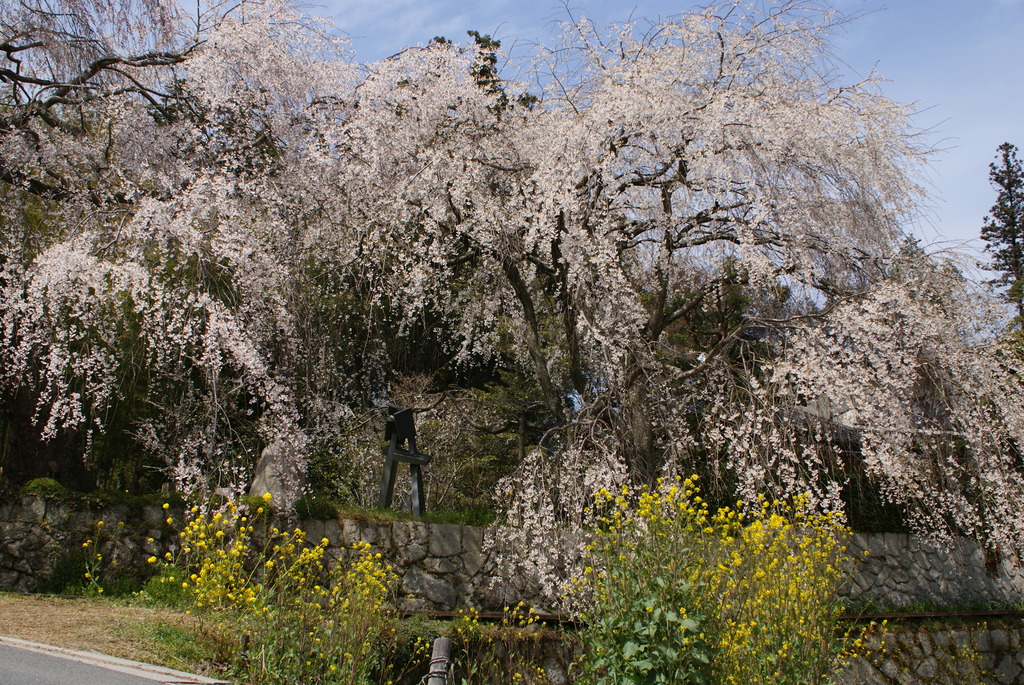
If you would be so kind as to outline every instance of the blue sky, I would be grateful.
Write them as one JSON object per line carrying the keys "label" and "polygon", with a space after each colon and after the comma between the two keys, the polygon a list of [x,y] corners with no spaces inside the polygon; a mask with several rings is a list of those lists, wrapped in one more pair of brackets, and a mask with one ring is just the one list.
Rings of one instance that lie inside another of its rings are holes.
{"label": "blue sky", "polygon": [[[1008,140],[1024,150],[1024,0],[846,0],[834,0],[834,6],[846,13],[861,15],[838,36],[837,52],[852,79],[875,70],[886,80],[882,90],[895,100],[917,104],[916,126],[925,130],[925,141],[939,150],[933,158],[926,180],[930,194],[926,215],[913,231],[934,247],[963,244],[976,250],[982,245],[977,238],[983,218],[995,199],[995,191],[988,182],[988,167],[1000,143]],[[525,52],[532,43],[552,44],[559,20],[566,18],[566,5],[556,0],[498,0],[472,2],[449,0],[318,0],[311,12],[332,18],[339,29],[350,36],[358,61],[375,61],[440,34],[462,43],[469,28],[496,36],[513,55]],[[655,19],[683,12],[704,3],[643,0],[616,2],[606,0],[574,0],[568,4],[575,16],[585,16],[602,25],[631,17]]]}

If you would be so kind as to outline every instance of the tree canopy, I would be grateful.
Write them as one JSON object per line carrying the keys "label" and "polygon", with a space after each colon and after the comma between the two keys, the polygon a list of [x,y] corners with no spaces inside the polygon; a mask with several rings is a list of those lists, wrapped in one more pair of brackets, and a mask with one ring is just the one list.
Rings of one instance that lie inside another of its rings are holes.
{"label": "tree canopy", "polygon": [[993,256],[991,265],[994,270],[1001,272],[995,282],[1008,287],[1006,294],[1008,301],[1015,304],[1018,317],[1024,317],[1024,174],[1017,156],[1017,148],[1009,143],[1002,143],[998,149],[998,163],[990,163],[990,182],[998,191],[996,203],[992,207],[981,230],[981,238],[987,243],[986,248]]}
{"label": "tree canopy", "polygon": [[[526,527],[580,520],[595,489],[697,471],[731,496],[808,494],[821,509],[842,509],[845,484],[864,476],[928,528],[976,533],[1007,549],[1021,549],[1019,446],[1024,422],[1015,360],[997,344],[998,315],[956,269],[922,253],[905,234],[922,194],[916,180],[925,158],[906,107],[881,96],[875,80],[842,81],[828,39],[844,17],[799,0],[746,9],[728,2],[649,26],[568,23],[560,46],[537,53],[521,84],[500,78],[498,42],[476,33],[465,47],[440,39],[374,64],[359,64],[323,24],[279,0],[200,4],[197,10],[143,0],[103,3],[88,0],[0,1],[0,190],[2,194],[0,402],[21,451],[69,444],[95,480],[121,483],[158,470],[187,487],[242,486],[260,448],[274,439],[290,444],[296,471],[328,454],[369,469],[353,432],[416,377],[436,413],[448,406],[447,444],[506,434],[505,458],[508,519]],[[111,457],[123,445],[137,460]]]}

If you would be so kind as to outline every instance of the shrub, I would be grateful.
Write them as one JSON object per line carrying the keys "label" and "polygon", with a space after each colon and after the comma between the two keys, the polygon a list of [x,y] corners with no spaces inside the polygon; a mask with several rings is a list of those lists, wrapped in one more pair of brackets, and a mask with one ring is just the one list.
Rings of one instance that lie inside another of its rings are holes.
{"label": "shrub", "polygon": [[[264,544],[258,542],[250,517],[231,502],[224,512],[208,515],[193,511],[194,519],[182,530],[179,557],[160,571],[163,585],[188,591],[199,615],[217,620],[225,641],[224,649],[240,681],[256,685],[283,683],[326,684],[367,683],[383,670],[382,658],[396,634],[396,617],[388,599],[397,577],[365,543],[358,544],[336,563],[327,554],[328,539],[309,545],[301,528],[287,532],[271,528]],[[164,598],[173,598],[173,591],[159,591]]]}
{"label": "shrub", "polygon": [[30,480],[21,487],[21,494],[30,494],[39,496],[49,501],[63,501],[69,497],[72,492],[53,479],[44,477]]}
{"label": "shrub", "polygon": [[125,559],[115,553],[125,534],[126,523],[122,520],[108,526],[102,519],[96,521],[88,538],[78,546],[69,546],[59,559],[50,576],[37,587],[40,591],[58,592],[62,594],[94,596],[106,594],[116,596],[129,596],[143,587],[143,580],[139,576],[139,571],[130,564],[124,564]]}
{"label": "shrub", "polygon": [[555,634],[539,625],[535,611],[521,603],[514,607],[506,607],[501,622],[487,624],[481,623],[478,611],[472,608],[459,611],[448,632],[453,644],[453,682],[462,685],[498,685],[506,683],[520,685],[550,683],[543,668],[537,665],[544,661],[545,649],[549,643],[566,637]]}
{"label": "shrub", "polygon": [[790,504],[764,502],[760,510],[746,515],[725,507],[712,514],[698,494],[695,477],[640,492],[635,501],[626,487],[616,496],[606,490],[599,491],[594,505],[599,525],[586,551],[587,564],[575,585],[576,595],[584,599],[582,683],[684,683],[806,685],[825,682],[844,641],[836,626],[842,606],[837,594],[848,531],[835,516],[810,514],[802,498]]}

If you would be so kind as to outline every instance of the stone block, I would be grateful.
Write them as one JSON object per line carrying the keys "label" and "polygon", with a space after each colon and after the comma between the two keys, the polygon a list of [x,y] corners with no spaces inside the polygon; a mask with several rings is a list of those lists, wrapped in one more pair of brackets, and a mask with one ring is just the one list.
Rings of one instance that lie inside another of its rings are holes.
{"label": "stone block", "polygon": [[383,548],[391,548],[392,544],[392,522],[373,522],[368,524],[374,528],[373,534],[376,541],[375,544]]}
{"label": "stone block", "polygon": [[475,592],[475,585],[456,574],[451,577],[456,595],[456,606],[464,607],[473,605],[473,599]]}
{"label": "stone block", "polygon": [[472,578],[476,577],[482,570],[487,560],[487,556],[482,550],[478,549],[470,549],[463,553],[462,557],[463,567],[467,577]]}
{"label": "stone block", "polygon": [[428,544],[428,529],[426,524],[416,521],[397,521],[393,523],[392,532],[392,538],[396,547],[401,547],[411,545],[418,545],[426,547]]}
{"label": "stone block", "polygon": [[867,548],[869,552],[869,557],[874,558],[881,558],[886,556],[886,552],[885,548],[884,539],[882,534],[875,534],[868,537],[867,543]]}
{"label": "stone block", "polygon": [[380,528],[376,522],[366,521],[359,521],[357,525],[359,532],[359,536],[361,540],[369,544],[374,545],[378,544],[380,537]]}
{"label": "stone block", "polygon": [[553,656],[547,655],[544,660],[543,665],[544,677],[547,683],[551,685],[568,685],[569,682],[566,667],[560,660]]}
{"label": "stone block", "polygon": [[985,652],[990,651],[991,647],[990,632],[987,630],[973,630],[971,633],[971,640],[973,648],[981,652]]}
{"label": "stone block", "polygon": [[[35,571],[27,559],[18,557],[7,567],[21,575],[33,575]],[[40,563],[45,563],[45,559],[34,559]]]}
{"label": "stone block", "polygon": [[1000,629],[994,629],[989,632],[991,647],[992,651],[1002,652],[1010,649],[1009,637],[1006,630]]}
{"label": "stone block", "polygon": [[1010,655],[1006,655],[998,664],[995,668],[992,674],[1001,685],[1008,685],[1017,682],[1017,678],[1020,674],[1021,670],[1014,662]]}
{"label": "stone block", "polygon": [[836,681],[837,685],[888,685],[889,681],[882,676],[877,669],[870,664],[866,659],[859,657],[854,659],[850,665],[836,676]]}
{"label": "stone block", "polygon": [[143,508],[142,516],[142,520],[145,525],[151,528],[157,528],[162,526],[167,516],[164,510],[159,506],[148,506]]}
{"label": "stone block", "polygon": [[437,574],[448,574],[457,570],[458,566],[448,558],[444,557],[430,557],[423,560],[423,567],[428,573]]}
{"label": "stone block", "polygon": [[972,647],[970,638],[970,634],[966,631],[954,630],[950,634],[953,645],[959,650],[963,650]]}
{"label": "stone block", "polygon": [[324,524],[323,520],[312,519],[300,521],[300,527],[306,534],[306,538],[309,543],[314,545],[319,543],[325,536]]}
{"label": "stone block", "polygon": [[46,502],[42,497],[34,496],[26,496],[21,499],[22,506],[19,513],[18,520],[28,523],[40,522],[45,519],[46,511]]}
{"label": "stone block", "polygon": [[42,550],[53,541],[50,535],[38,528],[30,531],[23,539],[20,546],[23,556],[32,556],[36,553]]}
{"label": "stone block", "polygon": [[358,542],[362,541],[360,528],[356,520],[346,519],[341,522],[340,532],[341,530],[340,541],[341,546],[346,547],[351,547]]}
{"label": "stone block", "polygon": [[418,568],[413,567],[406,572],[402,580],[401,587],[402,592],[408,595],[414,595],[429,600],[439,607],[449,609],[455,606],[456,594],[453,586],[445,580],[433,577]]}
{"label": "stone block", "polygon": [[33,528],[34,526],[11,522],[13,523],[0,524],[0,541],[7,549],[16,549],[21,541]]}
{"label": "stone block", "polygon": [[397,601],[397,606],[400,611],[409,611],[414,612],[421,611],[431,611],[436,609],[435,605],[430,601],[426,599],[417,597],[400,597]]}
{"label": "stone block", "polygon": [[462,537],[462,547],[464,552],[478,551],[483,549],[485,536],[484,537],[485,529],[473,526],[468,526],[463,528]]}
{"label": "stone block", "polygon": [[879,670],[884,674],[890,678],[895,678],[900,672],[899,664],[893,658],[886,658],[880,666]]}
{"label": "stone block", "polygon": [[337,520],[328,520],[324,522],[324,536],[327,537],[332,546],[340,546],[344,542],[342,541],[341,526]]}
{"label": "stone block", "polygon": [[282,441],[275,441],[265,448],[257,465],[252,483],[249,489],[249,496],[259,497],[271,493],[273,506],[280,508],[289,504],[302,492],[306,482],[305,472],[299,467],[300,459],[292,446]]}
{"label": "stone block", "polygon": [[936,659],[932,657],[927,657],[921,661],[916,670],[917,675],[928,680],[935,678],[938,673],[938,663]]}
{"label": "stone block", "polygon": [[113,526],[127,521],[128,516],[127,507],[120,505],[106,509],[103,513],[103,519],[107,525]]}
{"label": "stone block", "polygon": [[410,545],[400,546],[395,550],[395,558],[396,562],[399,566],[406,567],[427,558],[427,548],[419,544],[408,544]]}
{"label": "stone block", "polygon": [[908,535],[903,533],[882,533],[883,545],[886,555],[898,559],[905,555],[907,551],[909,539]]}
{"label": "stone block", "polygon": [[[79,511],[70,513],[65,526],[65,530],[69,532],[78,532],[84,534],[91,534],[96,518],[92,512],[86,511]],[[166,516],[162,515],[156,525],[162,525]]]}
{"label": "stone block", "polygon": [[462,552],[462,527],[457,525],[449,524],[435,524],[430,527],[430,540],[429,549],[432,556],[444,557],[456,555]]}

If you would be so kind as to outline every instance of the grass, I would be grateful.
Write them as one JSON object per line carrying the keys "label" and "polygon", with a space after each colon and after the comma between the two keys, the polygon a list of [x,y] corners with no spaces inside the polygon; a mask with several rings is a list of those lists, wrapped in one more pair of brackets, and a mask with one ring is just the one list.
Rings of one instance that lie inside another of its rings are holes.
{"label": "grass", "polygon": [[[118,492],[103,492],[83,493],[70,490],[51,478],[39,478],[30,481],[17,490],[6,493],[8,498],[23,495],[35,495],[48,501],[66,504],[70,506],[94,510],[113,505],[127,505],[132,513],[139,513],[144,507],[169,502],[176,507],[185,507],[185,496],[179,493],[153,493],[140,495]],[[394,521],[417,520],[410,512],[391,509],[366,508],[339,502],[331,498],[313,495],[300,498],[294,505],[294,513],[302,520],[345,518],[374,521]],[[492,508],[483,506],[472,506],[454,510],[427,511],[421,520],[428,523],[487,526],[495,522],[496,514]],[[259,497],[242,496],[241,502],[254,510],[266,503]],[[219,503],[220,495],[212,495]]]}
{"label": "grass", "polygon": [[160,492],[144,494],[135,494],[124,491],[98,491],[86,493],[70,490],[51,478],[38,478],[29,481],[20,488],[7,493],[7,498],[25,495],[35,495],[51,502],[61,503],[74,507],[94,510],[116,505],[126,506],[132,512],[140,512],[144,507],[168,502],[177,507],[183,506],[186,498],[180,493],[166,493]]}
{"label": "grass", "polygon": [[192,672],[209,670],[216,654],[216,642],[197,625],[187,626],[170,622],[156,621],[154,622],[140,622],[132,626],[134,638],[145,644],[157,660],[158,664],[172,668]]}
{"label": "grass", "polygon": [[[94,650],[104,654],[190,672],[225,677],[219,662],[226,641],[217,634],[213,624],[178,610],[144,605],[138,598],[116,598],[108,597],[74,598],[0,593],[0,634],[79,651]],[[401,681],[413,683],[426,672],[426,662],[414,647],[418,639],[431,643],[435,637],[455,633],[455,622],[442,621],[421,616],[413,616],[399,621],[396,653],[392,654],[395,664],[403,665],[412,677]]]}
{"label": "grass", "polygon": [[79,598],[73,599],[0,593],[0,634],[75,650],[93,650],[109,655],[192,672],[210,672],[216,652],[216,641],[193,617],[171,609],[146,607],[128,599],[96,598]]}
{"label": "grass", "polygon": [[[337,502],[328,498],[307,496],[298,500],[294,506],[295,513],[301,520],[332,519],[341,518],[365,521],[403,521],[418,520],[410,512],[391,509],[365,508]],[[427,523],[484,526],[492,524],[497,519],[493,509],[478,506],[455,510],[445,510],[427,511],[421,520]]]}
{"label": "grass", "polygon": [[[1019,602],[1011,603],[966,603],[942,603],[934,601],[923,601],[900,605],[894,607],[869,601],[856,603],[847,607],[844,613],[851,616],[883,614],[890,614],[895,617],[919,614],[939,613],[943,614],[995,612],[1001,612],[1020,615],[1024,610],[1024,603]],[[974,620],[969,617],[963,617],[967,620]]]}

